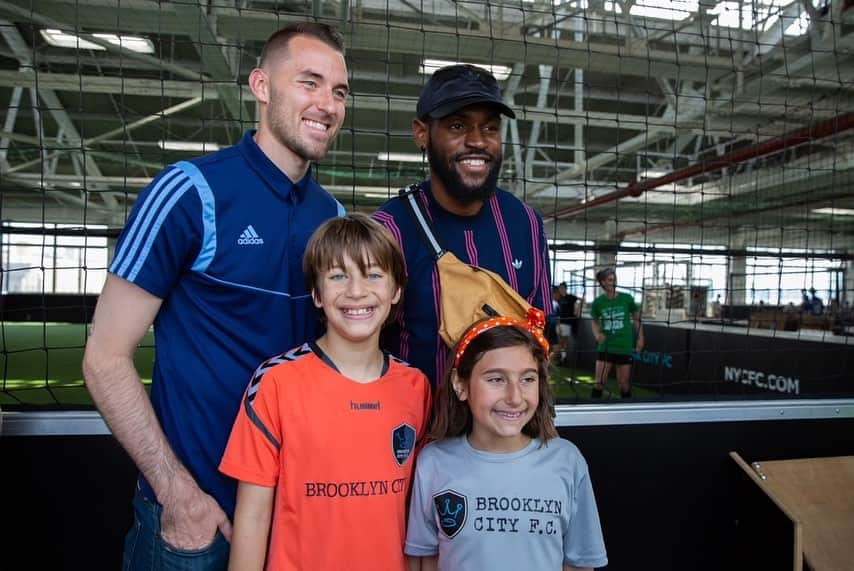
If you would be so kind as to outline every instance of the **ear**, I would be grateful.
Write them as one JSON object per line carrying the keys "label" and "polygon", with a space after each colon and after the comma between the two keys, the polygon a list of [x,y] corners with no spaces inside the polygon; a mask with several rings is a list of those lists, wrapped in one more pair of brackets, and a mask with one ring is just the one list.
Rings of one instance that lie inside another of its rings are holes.
{"label": "ear", "polygon": [[402,293],[402,290],[400,286],[396,286],[396,291],[391,301],[391,304],[394,305],[398,303],[400,301]]}
{"label": "ear", "polygon": [[418,119],[413,119],[413,139],[415,143],[420,149],[425,150],[428,144],[428,135],[429,127],[427,123]]}
{"label": "ear", "polygon": [[451,379],[452,387],[457,396],[460,401],[466,401],[468,396],[467,390],[467,386],[459,376],[456,369],[453,369],[451,373]]}
{"label": "ear", "polygon": [[320,293],[316,287],[311,289],[311,294],[312,300],[314,304],[317,308],[322,308],[322,301]]}
{"label": "ear", "polygon": [[248,83],[251,90],[256,99],[259,103],[268,104],[270,100],[270,94],[269,77],[267,73],[260,68],[254,68],[250,74],[248,79]]}

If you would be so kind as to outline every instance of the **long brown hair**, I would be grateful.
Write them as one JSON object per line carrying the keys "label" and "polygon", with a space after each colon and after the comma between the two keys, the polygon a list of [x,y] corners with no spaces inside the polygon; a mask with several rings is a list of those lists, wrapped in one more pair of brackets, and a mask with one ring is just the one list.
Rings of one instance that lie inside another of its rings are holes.
{"label": "long brown hair", "polygon": [[[460,400],[453,388],[452,378],[455,373],[464,384],[470,382],[473,369],[486,352],[503,348],[523,346],[529,349],[537,364],[539,401],[535,414],[522,430],[525,435],[540,439],[544,444],[548,439],[558,437],[553,418],[553,396],[549,382],[548,356],[543,348],[532,334],[521,327],[510,325],[491,327],[473,339],[465,350],[456,369],[450,367],[438,389],[433,405],[431,426],[428,435],[431,440],[437,440],[469,434],[472,429],[472,414],[468,403]],[[451,360],[456,354],[456,348],[451,353]]]}

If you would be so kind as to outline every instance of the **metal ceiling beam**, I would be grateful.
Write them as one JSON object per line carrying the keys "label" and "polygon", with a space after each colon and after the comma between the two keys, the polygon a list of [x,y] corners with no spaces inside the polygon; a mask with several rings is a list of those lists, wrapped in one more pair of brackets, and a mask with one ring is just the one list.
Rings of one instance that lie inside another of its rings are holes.
{"label": "metal ceiling beam", "polygon": [[[118,128],[89,138],[80,142],[81,149],[102,140],[109,140],[118,135],[123,135],[137,128],[152,122],[160,120],[169,115],[174,114],[195,106],[201,102],[201,98],[197,98],[188,100]],[[60,149],[50,152],[39,158],[16,165],[8,170],[6,174],[22,171],[29,167],[37,165],[57,155],[66,153],[75,149]],[[75,140],[79,140],[78,134]]]}
{"label": "metal ceiling beam", "polygon": [[767,54],[779,46],[783,46],[786,41],[785,31],[800,15],[803,8],[800,2],[794,1],[782,9],[777,20],[763,32],[759,34],[753,51],[745,59],[744,63],[748,64],[755,58]]}
{"label": "metal ceiling beam", "polygon": [[783,137],[738,150],[716,160],[705,161],[680,169],[659,177],[637,181],[618,191],[597,197],[583,204],[574,205],[557,211],[554,216],[558,218],[566,217],[629,196],[638,197],[648,190],[691,178],[706,173],[713,172],[742,163],[755,158],[775,153],[850,129],[854,128],[854,113],[848,113],[787,134]]}
{"label": "metal ceiling beam", "polygon": [[[659,126],[651,126],[643,132],[627,140],[621,142],[609,149],[581,163],[576,164],[573,168],[558,173],[551,182],[536,185],[528,189],[528,194],[534,196],[553,189],[556,184],[581,177],[589,172],[609,164],[620,157],[633,153],[638,150],[651,145],[674,134],[674,126],[695,120],[704,114],[706,107],[703,103],[697,103],[705,100],[693,96],[690,92],[684,91],[679,96],[681,104],[675,108],[668,105],[662,118],[664,125]],[[708,134],[708,130],[701,129],[701,133]]]}
{"label": "metal ceiling beam", "polygon": [[[514,104],[518,119],[524,121],[544,121],[554,124],[560,124],[607,128],[634,131],[661,130],[672,134],[683,132],[729,135],[734,133],[748,135],[765,134],[769,136],[782,133],[783,129],[772,124],[763,124],[754,118],[747,117],[710,119],[705,121],[697,119],[674,122],[673,118],[630,114],[533,107]],[[219,99],[219,93],[197,82],[184,80],[171,80],[153,81],[148,79],[48,73],[14,72],[0,70],[0,86],[15,87],[32,87],[37,85],[41,88],[63,91],[112,94],[123,93],[127,95],[183,99],[202,98],[205,102]],[[410,114],[414,112],[416,99],[411,97],[394,97],[354,93],[350,105],[361,110],[390,111]],[[247,87],[242,87],[243,99],[248,100],[250,93]]]}
{"label": "metal ceiling beam", "polygon": [[[815,51],[801,57],[792,62],[785,62],[775,68],[768,71],[768,75],[778,78],[793,78],[812,79],[820,81],[838,81],[841,85],[851,87],[854,76],[852,69],[852,57],[854,50],[854,32],[843,37],[824,43],[813,41]],[[772,83],[769,88],[765,83],[765,76],[759,76],[748,85],[742,94],[736,94],[729,107],[733,113],[749,112],[755,109],[753,99],[763,93],[770,95],[787,87],[785,83]],[[837,107],[839,113],[851,108],[841,103]],[[840,92],[840,98],[846,97],[845,92]]]}
{"label": "metal ceiling beam", "polygon": [[[507,131],[510,133],[509,139],[511,152],[511,162],[514,173],[520,173],[524,172],[524,165],[522,160],[521,145],[521,140],[518,127],[518,122],[514,121],[502,121],[501,133],[502,141],[508,142]],[[515,107],[514,101],[525,65],[516,62],[513,67],[512,72],[510,76],[503,92],[503,99],[506,104],[512,107]]]}
{"label": "metal ceiling beam", "polygon": [[[64,133],[68,137],[74,139],[80,139],[80,134],[54,91],[50,89],[43,89],[31,86],[32,104],[37,109],[39,98],[43,101],[58,127],[59,131]],[[22,68],[34,69],[32,54],[32,50],[12,23],[4,20],[0,20],[0,33],[16,57]],[[98,176],[102,174],[96,162],[90,157],[83,156],[84,173]],[[111,199],[105,197],[105,206],[114,208],[115,202]],[[43,122],[38,120],[37,132],[42,136]],[[14,168],[6,161],[4,172],[11,172]]]}
{"label": "metal ceiling beam", "polygon": [[[715,80],[732,71],[732,58],[642,48],[628,48],[604,42],[595,43],[547,40],[528,37],[517,25],[504,32],[498,29],[470,30],[457,27],[427,26],[417,23],[398,23],[390,29],[387,20],[359,19],[343,26],[350,49],[421,55],[425,53],[480,60],[487,56],[492,61],[516,62],[520,53],[524,53],[528,64],[565,64],[570,67],[617,73],[630,76],[679,78],[698,81]],[[77,27],[149,34],[154,30],[161,34],[185,35],[186,31],[176,14],[175,5],[148,0],[123,0],[120,4],[109,0],[16,0],[0,2],[0,12],[13,13],[16,18],[31,21],[27,16],[34,13],[49,15],[60,21],[74,21]],[[276,14],[272,11],[237,8],[220,8],[217,12],[217,31],[220,36],[239,41],[252,40],[262,42],[274,31],[289,21],[303,21],[307,16]],[[782,53],[784,58],[799,57],[799,53],[789,50]],[[502,9],[493,5],[490,9]]]}
{"label": "metal ceiling beam", "polygon": [[193,41],[193,45],[210,77],[207,81],[212,82],[214,87],[230,116],[238,122],[238,129],[242,131],[243,122],[254,122],[254,116],[244,103],[240,83],[241,70],[230,64],[223,51],[225,47],[214,31],[214,23],[199,6],[179,3],[175,3],[174,7],[180,20],[185,24],[187,33]]}
{"label": "metal ceiling beam", "polygon": [[[647,133],[643,133],[619,144],[605,152],[595,156],[586,162],[558,174],[554,179],[553,183],[538,185],[528,191],[534,195],[553,188],[554,184],[576,178],[589,171],[608,164],[620,156],[650,145],[668,136],[665,131],[651,128]],[[730,109],[736,112],[745,106],[745,98],[760,98],[764,92],[767,96],[783,88],[783,84],[776,84],[769,88],[763,85],[763,80],[761,75],[748,84],[741,93],[732,93],[710,102],[706,95],[702,96],[703,105],[694,105],[692,109],[686,110],[684,105],[679,109],[682,116],[672,122],[682,123],[694,120],[711,112]],[[805,56],[795,61],[789,69],[785,63],[776,70],[779,75],[781,69],[788,72],[804,69],[810,69],[814,72],[822,65],[829,62],[834,66],[840,66],[837,56],[848,54],[854,45],[854,32],[837,41],[833,50]],[[739,104],[734,103],[738,98]],[[706,130],[704,134],[710,134]]]}
{"label": "metal ceiling beam", "polygon": [[79,74],[68,74],[48,72],[36,72],[24,69],[20,71],[0,70],[0,86],[7,87],[39,88],[78,93],[122,94],[138,96],[186,99],[203,96],[207,99],[216,99],[220,96],[213,89],[207,89],[197,81],[185,80],[174,80],[128,77],[113,77]]}
{"label": "metal ceiling beam", "polygon": [[[631,76],[676,78],[701,81],[714,80],[726,75],[732,68],[731,58],[680,53],[669,50],[630,48],[614,44],[527,37],[517,25],[505,31],[496,27],[480,30],[402,22],[390,26],[387,20],[358,19],[342,26],[348,49],[421,56],[427,54],[439,58],[510,63],[518,60],[521,53],[528,65],[554,65],[559,62],[563,66]],[[153,0],[123,0],[119,3],[108,0],[0,0],[0,12],[9,14],[17,20],[45,25],[60,22],[75,22],[74,26],[58,26],[67,29],[84,29],[129,32],[149,35],[153,32],[185,36],[187,31],[176,10],[176,4],[157,2]],[[235,8],[219,8],[217,12],[217,34],[234,42],[265,41],[269,35],[289,22],[304,21],[307,15],[274,13],[270,11]],[[328,23],[335,25],[341,24],[336,18],[329,18]],[[160,68],[171,70],[168,63],[160,61]],[[92,42],[91,34],[81,34]],[[172,70],[181,76],[183,69]]]}
{"label": "metal ceiling beam", "polygon": [[14,130],[23,90],[21,86],[15,86],[12,91],[4,122],[3,133],[0,137],[0,172],[6,171],[9,167],[7,157],[11,139],[11,135]]}
{"label": "metal ceiling beam", "polygon": [[[495,29],[475,30],[433,26],[400,22],[391,27],[386,21],[359,20],[345,29],[349,49],[420,56],[427,54],[437,58],[506,63],[517,61],[523,54],[526,65],[553,65],[558,62],[563,66],[631,76],[654,77],[678,77],[702,81],[719,78],[726,74],[732,66],[731,59],[716,57],[703,57],[652,49],[634,50],[612,44],[532,37],[523,35],[519,30],[503,32]],[[220,33],[228,37],[261,41],[285,22],[273,20],[266,14],[238,14],[235,9],[232,16],[222,12],[218,20]]]}
{"label": "metal ceiling beam", "polygon": [[[539,141],[542,119],[537,117],[532,122],[528,140],[527,148],[524,160],[524,176],[527,180],[533,177],[533,158]],[[540,65],[538,68],[540,76],[539,89],[536,106],[541,109],[546,106],[549,86],[551,82],[553,67],[546,65]]]}
{"label": "metal ceiling beam", "polygon": [[[55,28],[63,30],[74,30],[77,37],[95,44],[111,52],[120,53],[123,57],[149,65],[152,69],[167,70],[181,77],[200,80],[198,73],[180,66],[150,55],[137,52],[112,43],[89,33],[77,30],[80,26],[80,14],[85,13],[86,8],[79,14],[75,13],[71,20],[56,19],[40,12],[30,3],[24,6],[17,5],[13,2],[0,0],[0,13],[5,14],[17,21],[34,24],[47,28]],[[105,14],[92,5],[89,9],[101,24],[92,26],[96,30],[105,24]],[[51,3],[43,6],[47,10],[51,11]],[[75,22],[75,25],[66,24],[67,21]]]}

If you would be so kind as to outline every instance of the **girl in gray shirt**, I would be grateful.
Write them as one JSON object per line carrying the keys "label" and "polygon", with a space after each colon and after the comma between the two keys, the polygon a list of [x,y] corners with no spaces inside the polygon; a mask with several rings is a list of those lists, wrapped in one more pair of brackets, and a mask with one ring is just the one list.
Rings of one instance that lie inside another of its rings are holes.
{"label": "girl in gray shirt", "polygon": [[474,324],[456,346],[453,367],[436,393],[429,443],[418,456],[411,500],[405,552],[411,569],[457,571],[473,569],[559,571],[600,568],[608,563],[594,495],[585,459],[573,443],[559,438],[553,422],[551,390],[548,381],[548,344],[542,333],[543,313],[532,309],[526,321],[497,316]]}

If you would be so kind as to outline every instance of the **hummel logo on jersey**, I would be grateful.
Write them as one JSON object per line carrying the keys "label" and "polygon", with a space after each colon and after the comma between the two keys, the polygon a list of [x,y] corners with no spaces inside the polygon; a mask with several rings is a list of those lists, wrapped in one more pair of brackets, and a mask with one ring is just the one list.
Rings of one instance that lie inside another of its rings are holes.
{"label": "hummel logo on jersey", "polygon": [[237,241],[238,245],[263,245],[264,243],[263,239],[259,236],[255,230],[252,225],[249,225],[241,234]]}
{"label": "hummel logo on jersey", "polygon": [[512,263],[512,266],[517,270],[521,269],[522,265],[523,265],[523,261],[518,259],[514,259]]}

